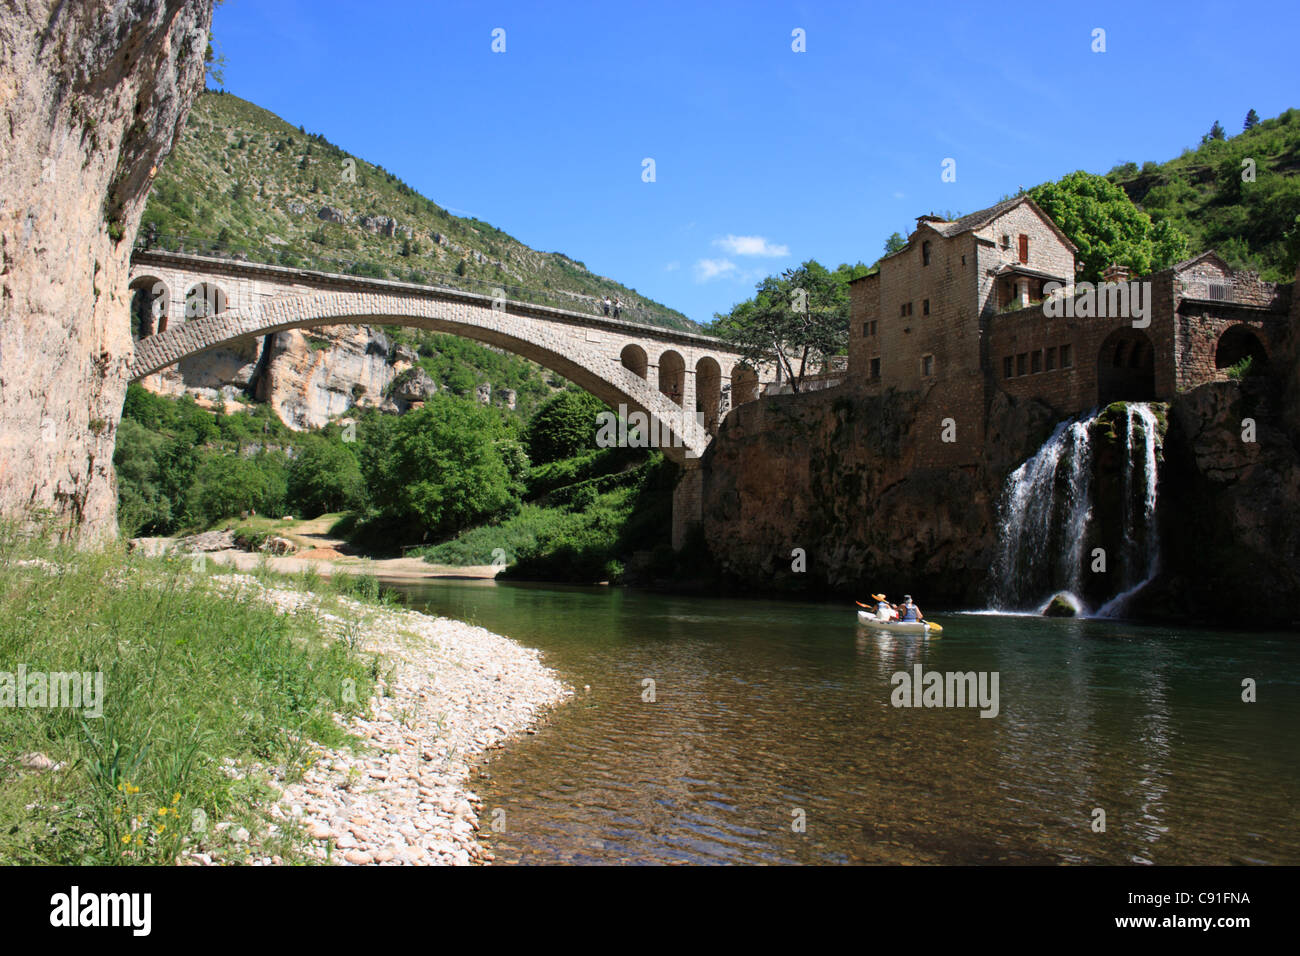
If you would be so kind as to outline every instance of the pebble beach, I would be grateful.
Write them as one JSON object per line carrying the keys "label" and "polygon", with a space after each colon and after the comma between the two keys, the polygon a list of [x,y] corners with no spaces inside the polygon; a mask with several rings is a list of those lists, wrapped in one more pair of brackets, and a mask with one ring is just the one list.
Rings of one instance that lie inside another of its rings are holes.
{"label": "pebble beach", "polygon": [[[541,660],[538,652],[480,627],[404,609],[365,604],[342,596],[324,601],[316,594],[238,574],[216,575],[217,586],[273,604],[282,614],[314,614],[327,632],[364,655],[379,655],[379,677],[373,698],[361,704],[362,716],[334,715],[339,725],[363,742],[354,749],[316,750],[307,771],[296,781],[271,780],[281,797],[269,814],[302,827],[310,838],[309,856],[321,863],[349,865],[466,865],[490,862],[491,856],[476,840],[482,804],[469,783],[473,767],[483,754],[514,736],[532,732],[549,710],[573,693]],[[201,854],[185,862],[203,864],[215,862]],[[272,858],[259,859],[254,849],[251,862],[276,863]]]}

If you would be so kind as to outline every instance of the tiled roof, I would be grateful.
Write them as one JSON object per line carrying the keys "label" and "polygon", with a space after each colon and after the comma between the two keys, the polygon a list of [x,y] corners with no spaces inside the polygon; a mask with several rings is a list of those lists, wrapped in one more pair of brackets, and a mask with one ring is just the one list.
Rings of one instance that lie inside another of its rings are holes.
{"label": "tiled roof", "polygon": [[929,225],[942,235],[948,238],[980,228],[999,215],[1027,200],[1029,196],[1021,195],[1005,200],[985,209],[963,216],[956,220],[947,222],[929,221]]}

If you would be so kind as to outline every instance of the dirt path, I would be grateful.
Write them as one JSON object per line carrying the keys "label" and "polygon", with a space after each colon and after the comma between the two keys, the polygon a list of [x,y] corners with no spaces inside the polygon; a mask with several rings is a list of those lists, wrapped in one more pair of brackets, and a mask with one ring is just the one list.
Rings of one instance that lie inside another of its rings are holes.
{"label": "dirt path", "polygon": [[[344,543],[341,539],[330,537],[327,532],[333,519],[327,518],[303,522],[291,529],[275,532],[304,549],[293,555],[277,556],[234,549],[207,552],[206,557],[218,564],[231,566],[241,571],[255,571],[264,560],[276,573],[297,574],[313,568],[324,577],[338,573],[351,574],[371,574],[383,578],[410,580],[444,578],[493,579],[500,569],[492,566],[456,566],[433,564],[416,557],[377,559],[343,554],[339,549]],[[136,539],[145,554],[162,554],[177,544],[174,538],[157,537]]]}

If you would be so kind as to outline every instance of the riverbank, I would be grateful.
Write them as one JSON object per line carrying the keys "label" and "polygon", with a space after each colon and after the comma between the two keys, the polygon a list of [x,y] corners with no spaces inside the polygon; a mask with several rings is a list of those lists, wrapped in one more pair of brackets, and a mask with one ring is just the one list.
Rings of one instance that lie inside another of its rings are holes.
{"label": "riverbank", "polygon": [[248,575],[221,575],[215,579],[240,594],[271,603],[282,614],[316,614],[337,640],[355,642],[355,649],[382,662],[374,693],[361,714],[340,720],[341,727],[364,743],[364,752],[345,747],[323,750],[298,781],[283,784],[279,803],[301,822],[312,843],[309,854],[320,862],[359,864],[468,864],[492,859],[475,840],[480,802],[468,783],[475,759],[512,736],[532,730],[544,711],[572,694],[540,660],[540,653],[484,629],[463,622],[340,598],[342,612],[325,610],[314,593],[265,584]]}
{"label": "riverbank", "polygon": [[[478,801],[468,782],[478,757],[532,727],[571,693],[531,650],[477,626],[399,608],[379,594],[376,579],[343,574],[330,581],[313,566],[297,579],[234,572],[179,556],[155,558],[115,551],[84,553],[4,539],[0,545],[0,660],[43,688],[14,700],[12,679],[0,686],[0,863],[109,864],[466,864],[491,858],[477,844]],[[73,702],[54,698],[58,674],[83,675],[86,694]]]}

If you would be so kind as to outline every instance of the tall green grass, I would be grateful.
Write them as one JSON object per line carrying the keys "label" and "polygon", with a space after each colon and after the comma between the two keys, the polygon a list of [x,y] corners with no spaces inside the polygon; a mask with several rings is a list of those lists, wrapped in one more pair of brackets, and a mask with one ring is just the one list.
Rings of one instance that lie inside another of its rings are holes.
{"label": "tall green grass", "polygon": [[[75,710],[0,706],[0,864],[168,864],[184,849],[217,849],[233,830],[215,826],[225,820],[254,832],[269,792],[251,773],[238,779],[230,772],[233,762],[277,767],[292,779],[311,762],[314,745],[339,746],[350,740],[331,719],[332,712],[352,712],[371,695],[379,666],[323,632],[314,614],[281,614],[259,600],[223,592],[187,559],[143,559],[116,550],[88,553],[23,540],[0,528],[0,671],[103,672],[102,717]],[[286,827],[278,843],[263,851],[295,860],[303,838]],[[61,766],[38,771],[24,767],[24,756],[43,754]],[[379,593],[373,582],[347,582],[361,596]]]}

